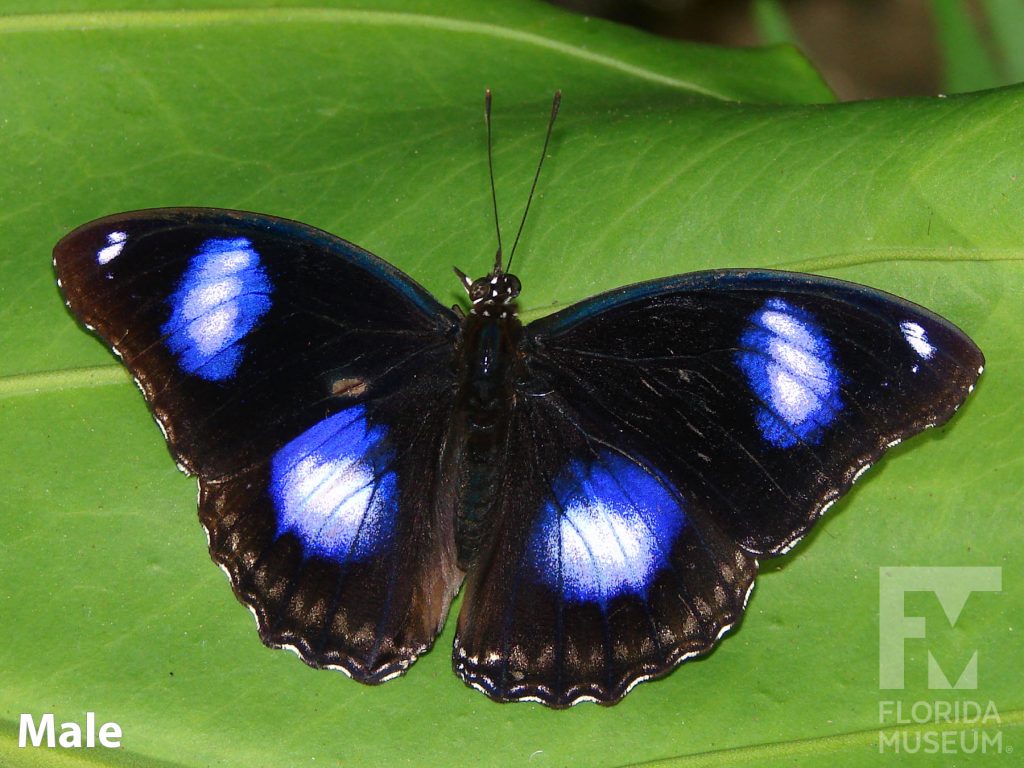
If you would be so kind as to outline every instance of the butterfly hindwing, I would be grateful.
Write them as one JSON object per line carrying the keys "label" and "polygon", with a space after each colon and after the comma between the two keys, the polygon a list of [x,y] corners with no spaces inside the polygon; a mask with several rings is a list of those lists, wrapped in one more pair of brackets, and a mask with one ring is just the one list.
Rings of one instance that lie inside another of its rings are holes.
{"label": "butterfly hindwing", "polygon": [[468,572],[454,655],[455,671],[468,683],[498,700],[533,700],[560,708],[585,700],[614,704],[639,681],[665,675],[683,660],[707,651],[740,617],[753,584],[757,561],[724,536],[710,521],[707,511],[654,467],[639,452],[599,424],[590,423],[556,392],[527,398],[516,411],[509,442],[507,471],[496,501],[495,524],[488,547],[481,552],[480,566]]}
{"label": "butterfly hindwing", "polygon": [[267,216],[209,209],[164,209],[116,215],[83,226],[58,243],[53,262],[70,309],[114,350],[137,380],[180,465],[200,477],[200,516],[209,534],[212,557],[229,575],[237,595],[257,616],[261,636],[269,645],[294,647],[313,666],[337,666],[364,682],[379,682],[400,673],[434,640],[461,576],[456,569],[450,519],[439,519],[433,497],[445,494],[437,466],[452,400],[451,357],[458,319],[407,277],[362,249],[311,227]]}
{"label": "butterfly hindwing", "polygon": [[382,682],[402,673],[417,656],[429,647],[440,630],[461,577],[455,563],[451,515],[438,515],[433,491],[443,494],[444,480],[439,476],[437,458],[449,415],[440,404],[412,420],[404,415],[422,411],[422,398],[438,395],[414,385],[400,393],[341,410],[301,433],[262,463],[228,479],[201,482],[200,515],[209,533],[211,556],[228,572],[237,595],[256,615],[261,636],[269,646],[294,648],[309,664],[339,668],[364,683]]}

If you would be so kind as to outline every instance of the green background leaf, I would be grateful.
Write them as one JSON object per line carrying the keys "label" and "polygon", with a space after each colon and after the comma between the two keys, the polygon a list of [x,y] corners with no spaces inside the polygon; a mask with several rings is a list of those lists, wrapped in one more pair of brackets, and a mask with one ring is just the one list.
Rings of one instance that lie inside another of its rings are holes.
{"label": "green background leaf", "polygon": [[980,30],[975,26],[970,7],[961,0],[932,0],[932,12],[939,43],[944,58],[945,81],[949,90],[956,92],[984,88],[999,81],[992,55],[986,46]]}
{"label": "green background leaf", "polygon": [[[1016,88],[944,98],[835,105],[816,73],[792,49],[729,51],[663,41],[531,2],[336,3],[316,10],[209,2],[196,10],[174,10],[171,3],[19,2],[0,20],[0,458],[6,471],[0,501],[0,758],[3,765],[511,765],[615,765],[670,758],[678,765],[878,765],[879,702],[967,698],[998,704],[1005,745],[1021,746],[1022,695],[1019,680],[1021,552],[1021,288],[1024,89]],[[714,653],[634,692],[611,710],[588,705],[557,713],[532,704],[499,706],[461,684],[450,672],[451,626],[404,678],[375,689],[307,668],[290,654],[266,650],[208,554],[194,512],[195,482],[178,474],[136,390],[103,347],[79,329],[62,307],[49,265],[51,246],[72,227],[102,214],[150,206],[203,205],[250,209],[292,217],[337,233],[391,260],[448,303],[459,295],[450,265],[483,272],[493,252],[481,106],[484,87],[495,90],[496,179],[506,231],[512,230],[530,183],[552,90],[564,90],[563,109],[517,263],[530,316],[628,282],[702,268],[736,266],[793,268],[864,282],[924,304],[964,327],[985,351],[989,364],[978,390],[950,425],[895,448],[791,555],[766,564],[743,624]],[[888,692],[878,688],[879,569],[902,565],[1003,567],[1003,592],[974,595],[951,630],[933,594],[908,597],[908,614],[926,617],[929,639],[907,641],[907,688]],[[123,750],[59,754],[15,746],[20,712],[80,721],[88,709],[123,726]],[[930,650],[950,675],[978,650],[978,691],[928,691],[925,659]]]}

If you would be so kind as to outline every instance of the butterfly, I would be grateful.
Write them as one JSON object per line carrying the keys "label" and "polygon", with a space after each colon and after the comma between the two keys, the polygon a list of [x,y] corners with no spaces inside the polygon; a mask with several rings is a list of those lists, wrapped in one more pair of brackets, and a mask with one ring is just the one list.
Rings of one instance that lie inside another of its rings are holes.
{"label": "butterfly", "polygon": [[[470,300],[469,310],[447,309],[407,275],[358,246],[301,223],[254,213],[205,208],[167,208],[117,214],[85,224],[60,240],[53,255],[58,284],[72,313],[107,344],[135,378],[181,470],[199,477],[199,512],[213,560],[227,573],[236,595],[255,615],[264,644],[292,649],[312,667],[338,669],[362,683],[381,683],[400,675],[432,645],[460,588],[464,591],[453,651],[453,669],[466,683],[498,701],[527,700],[562,708],[585,700],[614,705],[640,681],[664,676],[688,658],[706,653],[742,618],[761,560],[787,552],[885,450],[919,431],[945,423],[972,390],[985,362],[981,351],[960,329],[927,309],[869,287],[824,277],[768,270],[726,269],[685,274],[617,288],[523,325],[515,313],[521,285],[498,252],[492,271],[475,280],[456,270]],[[490,98],[487,94],[488,160],[490,165]]]}

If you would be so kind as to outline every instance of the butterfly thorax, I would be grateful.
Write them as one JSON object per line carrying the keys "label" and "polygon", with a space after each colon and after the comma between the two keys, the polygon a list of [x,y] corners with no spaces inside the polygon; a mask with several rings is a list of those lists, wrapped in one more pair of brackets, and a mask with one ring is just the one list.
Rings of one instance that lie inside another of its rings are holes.
{"label": "butterfly thorax", "polygon": [[513,276],[499,272],[466,284],[474,305],[463,321],[460,348],[456,357],[458,384],[454,417],[445,457],[455,476],[457,503],[455,533],[460,567],[464,569],[472,562],[489,528],[489,511],[494,503],[508,432],[509,417],[515,402],[515,382],[521,376],[523,327],[516,314],[515,298],[519,291],[519,281]]}

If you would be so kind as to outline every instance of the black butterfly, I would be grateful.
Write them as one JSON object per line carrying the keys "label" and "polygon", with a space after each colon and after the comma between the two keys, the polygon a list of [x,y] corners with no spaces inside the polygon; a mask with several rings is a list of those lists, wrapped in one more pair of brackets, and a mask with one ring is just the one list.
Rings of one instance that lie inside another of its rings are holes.
{"label": "black butterfly", "polygon": [[199,477],[199,509],[214,560],[227,572],[238,598],[254,612],[265,644],[292,648],[311,666],[336,668],[366,684],[398,677],[432,644],[465,577],[454,652],[455,672],[497,701],[530,700],[559,708],[585,700],[614,704],[640,681],[665,675],[684,660],[706,652],[740,619],[754,583],[759,558],[785,553],[886,449],[923,429],[946,422],[972,389],[985,362],[979,348],[953,324],[921,307],[865,286],[808,275],[764,270],[715,270],[655,280],[604,293],[524,326],[515,315],[520,282],[503,267],[500,250],[491,274],[474,281],[460,274],[473,305],[467,314],[445,308],[406,275],[355,245],[294,221],[229,210],[182,208],[121,213],[83,225],[55,246],[54,265],[69,308],[130,368],[182,469]]}

